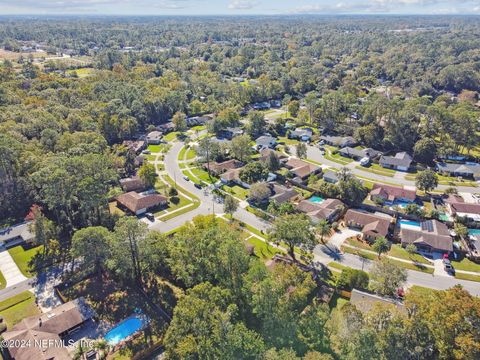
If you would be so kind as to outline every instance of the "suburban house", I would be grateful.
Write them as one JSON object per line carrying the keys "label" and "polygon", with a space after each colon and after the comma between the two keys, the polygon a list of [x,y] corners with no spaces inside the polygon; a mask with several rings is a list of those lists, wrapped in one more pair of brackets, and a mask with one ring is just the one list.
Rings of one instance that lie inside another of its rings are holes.
{"label": "suburban house", "polygon": [[157,145],[161,143],[161,140],[163,135],[161,131],[159,131],[155,130],[147,134],[146,138],[147,144]]}
{"label": "suburban house", "polygon": [[381,156],[379,163],[382,167],[396,170],[401,171],[409,171],[413,158],[406,152],[398,152],[394,157],[390,156]]}
{"label": "suburban house", "polygon": [[240,178],[240,173],[242,169],[243,168],[234,168],[225,172],[220,175],[220,181],[225,184],[229,185],[230,184],[236,184],[245,188],[250,188],[250,184],[243,182]]}
{"label": "suburban house", "polygon": [[166,134],[170,132],[174,131],[175,127],[173,123],[174,122],[169,121],[169,122],[161,124],[157,126],[157,129],[163,133]]}
{"label": "suburban house", "polygon": [[435,252],[450,253],[453,249],[453,243],[447,226],[443,223],[436,220],[428,220],[420,223],[420,226],[400,226],[400,230],[399,237],[400,237],[402,246],[405,247],[410,244],[414,244],[418,250],[429,253]]}
{"label": "suburban house", "polygon": [[354,138],[350,136],[344,137],[325,135],[324,135],[320,137],[320,143],[321,143],[342,148],[349,146],[351,147],[356,146],[357,142]]}
{"label": "suburban house", "polygon": [[446,163],[440,162],[442,163],[436,163],[436,168],[439,173],[446,175],[455,177],[459,177],[472,178],[476,180],[480,180],[480,164],[474,163],[455,164],[451,163]]}
{"label": "suburban house", "polygon": [[273,149],[277,146],[277,142],[276,138],[269,135],[264,135],[262,136],[261,136],[255,140],[256,148],[258,150],[269,149],[267,148]]}
{"label": "suburban house", "polygon": [[[7,347],[10,356],[15,360],[26,360],[39,359],[58,360],[71,359],[69,352],[67,347],[55,345],[67,340],[70,333],[80,328],[94,317],[95,313],[86,303],[82,297],[78,299],[65,303],[55,308],[48,312],[26,318],[14,325],[12,329],[2,334],[2,336],[7,343],[12,345]],[[25,344],[32,344],[26,347]]]}
{"label": "suburban house", "polygon": [[207,170],[210,169],[210,172],[217,176],[225,172],[230,170],[239,168],[243,166],[243,163],[235,159],[231,159],[220,163],[216,162],[203,163],[203,168]]}
{"label": "suburban house", "polygon": [[355,289],[353,289],[351,293],[350,302],[353,305],[362,313],[367,313],[371,311],[377,304],[382,304],[395,306],[398,310],[402,312],[406,312],[406,309],[403,303],[395,299],[382,297],[374,294],[369,293]]}
{"label": "suburban house", "polygon": [[168,198],[155,192],[148,192],[140,193],[133,191],[120,195],[116,198],[118,205],[136,215],[140,215],[146,212],[150,209],[155,207],[167,205]]}
{"label": "suburban house", "polygon": [[342,212],[345,207],[342,201],[335,199],[327,199],[320,203],[315,203],[308,200],[301,200],[297,206],[297,210],[309,216],[313,223],[316,224],[321,220],[326,220],[332,222],[336,220],[340,217]]}
{"label": "suburban house", "polygon": [[275,183],[271,184],[271,189],[273,194],[270,198],[270,201],[274,201],[275,202],[279,205],[283,203],[288,202],[298,196],[298,192],[295,189],[286,187]]}
{"label": "suburban house", "polygon": [[306,142],[311,141],[311,139],[313,135],[313,130],[309,128],[296,128],[295,130],[291,131],[287,134],[290,139],[298,139]]}
{"label": "suburban house", "polygon": [[279,160],[286,159],[287,157],[286,155],[280,152],[278,152],[269,148],[265,148],[267,149],[263,149],[259,152],[260,154],[259,160],[263,162],[265,162],[269,160],[270,156],[272,153],[276,155]]}
{"label": "suburban house", "polygon": [[146,146],[146,142],[142,140],[126,140],[121,143],[130,150],[134,151],[137,154],[144,150]]}
{"label": "suburban house", "polygon": [[212,117],[207,115],[203,116],[199,116],[191,117],[186,118],[186,123],[188,127],[191,127],[205,125],[208,121],[212,120]]}
{"label": "suburban house", "polygon": [[217,136],[221,139],[225,139],[230,140],[237,136],[243,135],[244,131],[242,128],[237,128],[229,127],[229,128],[219,131],[218,135]]}
{"label": "suburban house", "polygon": [[390,216],[382,214],[380,215],[351,209],[346,212],[344,219],[345,223],[348,227],[360,229],[362,233],[363,238],[368,241],[373,241],[379,237],[386,237],[389,232],[390,224],[392,223],[392,219]]}
{"label": "suburban house", "polygon": [[337,175],[336,172],[329,170],[328,170],[323,173],[323,180],[329,183],[336,184],[339,180]]}
{"label": "suburban house", "polygon": [[284,162],[284,166],[295,176],[294,180],[299,182],[303,182],[305,180],[311,175],[317,174],[321,171],[321,167],[311,163],[299,159],[297,158],[291,157],[286,161]]}
{"label": "suburban house", "polygon": [[450,216],[455,217],[465,218],[471,221],[476,222],[480,222],[480,204],[467,203],[463,202],[447,202],[446,208],[447,212]]}
{"label": "suburban house", "polygon": [[370,198],[373,202],[377,199],[383,202],[391,203],[392,204],[396,201],[408,202],[410,203],[415,201],[416,197],[416,190],[410,190],[399,187],[383,184],[374,184],[372,189],[370,193]]}
{"label": "suburban house", "polygon": [[358,161],[364,158],[374,159],[382,155],[383,154],[379,151],[375,150],[371,148],[361,149],[361,150],[347,146],[339,150],[339,153],[341,156],[351,158]]}
{"label": "suburban house", "polygon": [[145,190],[145,184],[142,179],[138,176],[134,176],[126,178],[119,179],[120,185],[124,191],[128,192],[133,191],[141,191]]}
{"label": "suburban house", "polygon": [[0,248],[5,247],[6,248],[25,243],[32,243],[35,238],[34,234],[30,231],[30,227],[33,221],[27,221],[6,228],[0,229]]}

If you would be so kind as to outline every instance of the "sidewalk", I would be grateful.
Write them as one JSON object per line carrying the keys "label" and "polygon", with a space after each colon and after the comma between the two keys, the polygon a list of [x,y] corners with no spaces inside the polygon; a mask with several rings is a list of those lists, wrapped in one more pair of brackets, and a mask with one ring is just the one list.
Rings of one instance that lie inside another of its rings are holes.
{"label": "sidewalk", "polygon": [[6,282],[6,288],[13,286],[27,280],[27,278],[21,272],[11,256],[7,250],[5,250],[0,252],[0,270],[5,278]]}

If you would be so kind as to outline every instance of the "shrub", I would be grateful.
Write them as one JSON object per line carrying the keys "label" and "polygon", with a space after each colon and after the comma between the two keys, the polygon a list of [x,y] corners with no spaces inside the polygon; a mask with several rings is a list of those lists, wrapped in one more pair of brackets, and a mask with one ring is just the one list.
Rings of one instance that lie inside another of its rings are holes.
{"label": "shrub", "polygon": [[170,196],[170,202],[174,204],[175,205],[176,205],[180,202],[180,198],[176,196],[172,196],[171,198]]}
{"label": "shrub", "polygon": [[354,288],[367,289],[369,282],[369,275],[365,272],[361,270],[351,269],[353,268],[348,268],[343,270],[340,276],[337,281],[337,286],[350,290]]}
{"label": "shrub", "polygon": [[170,187],[169,192],[169,196],[173,196],[171,197],[178,195],[178,192],[176,188],[172,187]]}

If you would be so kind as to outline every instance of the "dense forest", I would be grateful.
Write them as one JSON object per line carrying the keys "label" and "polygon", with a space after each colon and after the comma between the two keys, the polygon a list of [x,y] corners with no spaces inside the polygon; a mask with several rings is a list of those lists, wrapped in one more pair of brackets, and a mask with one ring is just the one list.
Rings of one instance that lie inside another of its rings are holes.
{"label": "dense forest", "polygon": [[[34,203],[39,205],[45,217],[43,235],[52,257],[68,258],[83,229],[95,226],[95,237],[109,243],[101,259],[116,254],[103,265],[118,277],[135,274],[135,264],[122,263],[122,250],[111,246],[111,236],[123,224],[109,212],[108,201],[118,194],[119,178],[131,172],[132,156],[122,143],[165,123],[178,112],[188,115],[214,114],[215,132],[235,124],[248,112],[250,103],[279,99],[299,123],[320,127],[329,134],[352,135],[364,145],[385,151],[410,151],[426,167],[436,158],[461,154],[476,161],[479,154],[480,28],[478,17],[371,17],[242,17],[233,21],[227,18],[11,18],[0,19],[0,224],[9,226],[23,218]],[[269,273],[263,264],[252,261],[235,239],[237,232],[202,217],[171,239],[159,234],[147,235],[156,241],[147,242],[142,267],[174,279],[188,289],[173,312],[173,319],[165,337],[167,353],[171,359],[238,358],[303,359],[478,359],[480,304],[462,289],[424,294],[420,291],[406,297],[408,314],[379,308],[365,314],[348,305],[331,313],[327,306],[313,301],[315,284],[311,277],[294,267],[279,266]],[[198,253],[211,255],[196,259]]]}

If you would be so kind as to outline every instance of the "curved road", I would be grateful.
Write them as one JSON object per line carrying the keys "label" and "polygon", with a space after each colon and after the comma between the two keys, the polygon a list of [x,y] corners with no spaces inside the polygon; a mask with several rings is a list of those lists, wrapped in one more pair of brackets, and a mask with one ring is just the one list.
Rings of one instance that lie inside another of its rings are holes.
{"label": "curved road", "polygon": [[[197,196],[201,201],[201,205],[196,209],[164,222],[157,220],[148,227],[165,233],[181,226],[186,222],[190,221],[196,216],[201,214],[205,215],[214,213],[219,214],[223,214],[223,204],[214,203],[211,194],[205,195],[203,190],[197,189],[191,181],[186,181],[178,163],[178,156],[184,144],[181,142],[175,142],[165,157],[165,170],[172,179],[176,179],[178,185],[188,191]],[[447,289],[459,284],[476,296],[480,296],[480,283],[463,280],[458,280],[452,277],[438,276],[416,271],[408,270],[408,284],[421,286],[440,290]],[[315,261],[319,262],[325,265],[332,261],[335,261],[343,265],[358,269],[363,269],[368,270],[372,266],[372,262],[351,254],[340,254],[338,248],[334,245],[318,245],[314,250]],[[264,231],[269,228],[271,224],[257,217],[244,209],[239,207],[235,214],[235,218],[257,229]],[[329,161],[325,159],[326,166]],[[332,163],[339,167],[337,163]]]}
{"label": "curved road", "polygon": [[[309,145],[307,147],[307,158],[319,163],[324,164],[330,167],[339,169],[345,167],[349,169],[352,174],[375,181],[390,183],[395,183],[401,186],[408,186],[415,187],[415,181],[407,180],[402,177],[389,177],[370,172],[366,169],[362,170],[356,168],[359,164],[357,161],[347,165],[343,165],[325,158],[318,147]],[[459,192],[470,193],[480,193],[480,188],[463,186],[456,186]],[[435,189],[437,190],[444,191],[451,186],[445,185],[440,185]],[[397,173],[403,174],[401,171]]]}
{"label": "curved road", "polygon": [[[224,214],[223,205],[215,202],[211,194],[205,194],[204,190],[197,189],[191,181],[186,181],[178,163],[178,156],[184,144],[183,142],[176,142],[165,156],[164,160],[165,170],[171,179],[175,179],[179,187],[184,189],[198,197],[201,203],[199,207],[191,211],[169,220],[165,222],[157,220],[148,227],[162,232],[168,232],[181,226],[186,222],[191,221],[196,215],[219,214]],[[271,225],[269,223],[257,217],[253,214],[240,207],[234,214],[236,219],[250,225],[255,228],[264,231]]]}

